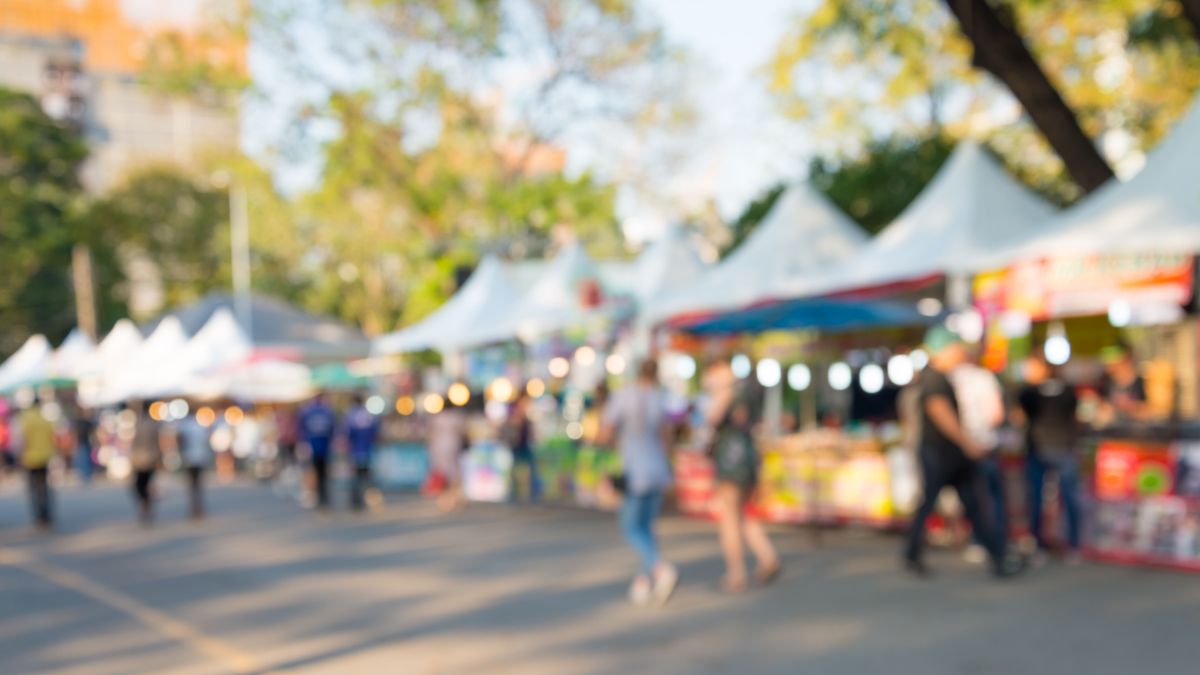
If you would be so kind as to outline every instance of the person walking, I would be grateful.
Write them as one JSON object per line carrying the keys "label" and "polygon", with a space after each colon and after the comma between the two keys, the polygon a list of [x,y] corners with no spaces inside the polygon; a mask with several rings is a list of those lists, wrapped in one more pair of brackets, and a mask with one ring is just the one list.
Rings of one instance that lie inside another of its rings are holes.
{"label": "person walking", "polygon": [[462,490],[461,464],[463,455],[469,443],[468,435],[469,417],[463,408],[451,405],[432,417],[429,421],[427,443],[433,472],[441,478],[441,488],[436,497],[437,506],[440,512],[447,513],[454,512],[465,506]]}
{"label": "person walking", "polygon": [[337,422],[336,414],[327,403],[323,394],[318,394],[301,412],[299,421],[301,434],[310,451],[310,460],[314,477],[317,508],[324,510],[329,508],[330,504],[328,486],[328,480],[330,453]]}
{"label": "person walking", "polygon": [[362,511],[366,505],[365,496],[370,484],[370,465],[380,428],[380,421],[378,416],[370,412],[366,407],[362,396],[356,395],[353,400],[353,404],[346,414],[345,424],[350,456],[354,469],[351,496],[351,506],[354,511]]}
{"label": "person walking", "polygon": [[[997,376],[987,369],[969,362],[956,367],[949,376],[960,411],[961,422],[965,433],[986,453],[976,462],[985,488],[986,505],[985,512],[989,517],[993,530],[998,537],[1007,540],[1009,528],[1007,512],[1007,495],[1000,455],[1000,429],[1005,419],[1005,406],[1003,389]],[[977,532],[972,532],[973,542],[966,550],[966,560],[976,564],[983,564],[987,559],[987,552]]]}
{"label": "person walking", "polygon": [[1080,560],[1081,528],[1080,483],[1080,463],[1077,446],[1081,428],[1077,415],[1079,403],[1075,390],[1061,376],[1058,370],[1041,357],[1033,356],[1025,364],[1026,381],[1018,396],[1020,410],[1026,426],[1027,470],[1029,485],[1029,526],[1038,548],[1036,560],[1042,561],[1051,547],[1042,530],[1043,496],[1047,475],[1052,473],[1057,480],[1067,527],[1068,561],[1073,564]]}
{"label": "person walking", "polygon": [[71,418],[72,429],[75,437],[75,468],[81,485],[90,485],[94,467],[93,457],[94,441],[96,430],[96,419],[93,411],[76,403]]}
{"label": "person walking", "polygon": [[780,575],[782,568],[779,556],[760,519],[746,512],[751,502],[758,482],[758,459],[753,435],[754,404],[747,389],[740,386],[728,360],[721,360],[709,367],[704,378],[710,401],[707,419],[712,435],[712,455],[716,467],[717,483],[715,497],[719,539],[726,566],[725,575],[719,584],[724,592],[738,593],[747,589],[748,581],[743,542],[750,548],[756,559],[755,581],[763,585],[773,583]]}
{"label": "person walking", "polygon": [[904,551],[905,568],[919,576],[928,576],[929,571],[921,556],[927,518],[933,513],[943,487],[953,487],[958,494],[966,515],[980,542],[988,551],[993,572],[998,577],[1010,576],[1020,571],[1020,563],[1007,559],[1003,537],[998,536],[983,513],[976,487],[978,476],[977,461],[986,455],[987,450],[971,437],[963,425],[956,396],[948,376],[956,369],[968,361],[966,346],[958,336],[943,326],[934,326],[926,334],[925,347],[930,356],[929,366],[922,375],[919,401],[921,412],[921,445],[919,455],[922,468],[923,492],[921,503],[913,517]]}
{"label": "person walking", "polygon": [[130,451],[130,461],[133,472],[133,487],[139,522],[148,526],[153,520],[153,497],[152,486],[154,475],[161,462],[162,457],[161,434],[162,430],[159,423],[150,414],[151,403],[144,401],[137,419]]}
{"label": "person walking", "polygon": [[513,501],[537,502],[540,495],[540,487],[534,450],[533,430],[530,415],[531,399],[523,388],[511,406],[505,425],[504,436],[510,447],[513,459],[512,470],[512,489]]}
{"label": "person walking", "polygon": [[604,412],[602,438],[606,444],[614,440],[623,460],[624,499],[618,521],[625,537],[640,559],[640,568],[631,585],[629,593],[631,600],[638,605],[667,602],[675,589],[679,576],[677,568],[662,558],[654,529],[662,504],[664,491],[670,485],[672,476],[666,450],[666,438],[671,428],[667,416],[665,396],[658,384],[656,362],[647,359],[639,368],[636,380],[616,393]]}
{"label": "person walking", "polygon": [[56,452],[55,433],[55,426],[47,417],[39,401],[35,398],[31,405],[20,414],[19,421],[22,444],[21,464],[27,473],[30,502],[35,526],[38,530],[49,530],[52,525],[52,496],[49,481],[49,465]]}
{"label": "person walking", "polygon": [[189,496],[189,515],[194,520],[202,520],[205,515],[203,492],[204,474],[213,462],[213,451],[211,443],[211,431],[198,420],[193,411],[177,424],[177,443],[187,476]]}

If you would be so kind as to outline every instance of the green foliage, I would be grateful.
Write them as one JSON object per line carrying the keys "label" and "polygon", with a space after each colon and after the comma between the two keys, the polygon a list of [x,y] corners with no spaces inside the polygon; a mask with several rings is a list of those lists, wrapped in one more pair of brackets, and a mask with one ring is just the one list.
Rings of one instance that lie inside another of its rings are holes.
{"label": "green foliage", "polygon": [[[785,112],[810,123],[820,134],[841,139],[841,153],[882,133],[909,136],[944,133],[954,138],[970,137],[988,142],[1025,181],[1061,202],[1075,199],[1079,192],[1065,179],[1062,163],[1019,110],[999,87],[972,67],[972,52],[942,0],[820,0],[813,11],[797,18],[790,32],[780,42],[768,67],[769,85]],[[1151,148],[1189,106],[1200,83],[1200,44],[1189,33],[1178,2],[1158,0],[1011,0],[1002,4],[1046,73],[1079,118],[1086,132],[1100,142],[1104,133],[1116,131],[1130,135],[1134,150]],[[810,76],[821,67],[837,69],[836,83]],[[871,124],[864,124],[863,110],[871,110]],[[1113,163],[1120,172],[1122,157],[1113,157]]]}
{"label": "green foliage", "polygon": [[167,167],[150,167],[134,173],[120,186],[94,204],[90,217],[97,227],[103,227],[112,239],[120,242],[125,255],[141,254],[158,265],[162,278],[167,306],[172,307],[196,299],[209,290],[228,286],[228,277],[216,273],[228,255],[228,239],[217,236],[219,224],[228,222],[226,193],[203,186],[176,169]]}
{"label": "green foliage", "polygon": [[861,156],[852,159],[835,160],[819,157],[812,160],[809,169],[809,180],[869,233],[876,234],[898,216],[929,183],[952,151],[955,144],[946,137],[938,135],[919,138],[894,137],[872,141]]}
{"label": "green foliage", "polygon": [[731,252],[737,249],[741,244],[769,213],[786,189],[786,185],[781,184],[774,186],[750,203],[730,226],[732,236],[726,245],[721,249],[720,254],[722,259]]}
{"label": "green foliage", "polygon": [[73,324],[73,306],[69,273],[71,247],[80,233],[78,168],[86,156],[86,147],[77,131],[48,117],[33,97],[0,88],[0,354],[12,351],[32,332],[46,332],[51,339],[61,338]]}

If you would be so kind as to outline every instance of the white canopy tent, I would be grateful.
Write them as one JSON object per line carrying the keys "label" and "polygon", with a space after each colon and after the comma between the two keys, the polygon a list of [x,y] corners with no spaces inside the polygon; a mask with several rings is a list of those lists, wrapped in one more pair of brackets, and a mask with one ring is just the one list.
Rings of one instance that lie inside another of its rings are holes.
{"label": "white canopy tent", "polygon": [[172,360],[178,359],[188,339],[178,319],[170,315],[160,323],[151,335],[129,353],[120,365],[104,369],[93,405],[108,405],[149,395],[155,387],[159,377],[170,369]]}
{"label": "white canopy tent", "polygon": [[1033,240],[1055,212],[1052,206],[1009,175],[990,154],[974,142],[962,142],[955,150],[929,185],[906,210],[858,253],[828,274],[795,277],[780,287],[780,295],[786,297],[812,296],[873,287],[913,280],[932,275],[955,275],[977,271],[973,263],[987,252],[1014,246]]}
{"label": "white canopy tent", "polygon": [[550,263],[538,279],[492,326],[477,326],[472,334],[464,337],[459,343],[462,348],[518,338],[528,341],[539,336],[575,326],[581,326],[599,317],[607,316],[608,306],[586,307],[583,297],[586,283],[601,284],[598,268],[580,244],[573,243],[562,250]]}
{"label": "white canopy tent", "polygon": [[236,368],[227,369],[215,377],[216,387],[220,394],[238,401],[254,403],[285,403],[301,401],[311,396],[314,392],[311,379],[311,371],[307,366],[295,362],[271,359],[252,362]]}
{"label": "white canopy tent", "polygon": [[733,309],[773,297],[782,282],[789,279],[805,279],[821,275],[860,248],[867,240],[866,234],[812,186],[801,184],[789,188],[779,199],[766,218],[736,250],[696,281],[662,297],[647,309],[646,318],[654,324],[675,316]]}
{"label": "white canopy tent", "polygon": [[0,368],[0,391],[8,391],[29,384],[34,383],[47,377],[52,356],[52,351],[50,343],[44,335],[39,334],[29,337],[25,342]]}
{"label": "white canopy tent", "polygon": [[1017,260],[1050,256],[1128,253],[1200,253],[1200,96],[1185,117],[1151,152],[1143,169],[1126,182],[1112,180],[1074,206],[1040,228],[1044,234],[1015,247],[989,252],[979,258],[978,267],[1001,267]]}
{"label": "white canopy tent", "polygon": [[96,345],[88,334],[76,328],[67,337],[54,353],[49,366],[49,377],[78,380],[96,349]]}
{"label": "white canopy tent", "polygon": [[243,362],[250,356],[253,348],[249,338],[242,329],[230,310],[220,307],[191,339],[180,349],[177,355],[166,363],[150,377],[143,380],[140,395],[157,397],[198,393],[210,393],[210,383],[204,383],[205,377],[226,366]]}
{"label": "white canopy tent", "polygon": [[633,275],[636,282],[632,290],[639,307],[649,307],[657,300],[685,289],[703,275],[707,268],[694,247],[688,240],[686,232],[678,226],[670,226],[662,236],[646,247],[634,264]]}
{"label": "white canopy tent", "polygon": [[477,333],[503,323],[519,299],[519,294],[509,277],[503,263],[496,257],[489,255],[484,257],[460,290],[441,307],[421,322],[378,338],[372,344],[373,354],[394,354],[433,349],[451,351],[471,345]]}

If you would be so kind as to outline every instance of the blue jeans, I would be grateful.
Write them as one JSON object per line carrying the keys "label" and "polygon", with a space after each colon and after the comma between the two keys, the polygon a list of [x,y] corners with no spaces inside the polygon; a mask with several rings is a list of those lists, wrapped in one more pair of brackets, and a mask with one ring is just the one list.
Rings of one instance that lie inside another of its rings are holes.
{"label": "blue jeans", "polygon": [[1079,550],[1081,540],[1080,471],[1078,458],[1071,452],[1056,455],[1053,459],[1043,459],[1035,453],[1030,453],[1027,465],[1029,482],[1030,510],[1030,531],[1037,541],[1039,548],[1048,548],[1046,540],[1042,533],[1042,512],[1044,487],[1047,472],[1052,471],[1056,474],[1061,495],[1067,528],[1067,541],[1071,550]]}
{"label": "blue jeans", "polygon": [[642,495],[627,494],[624,499],[619,516],[620,527],[625,537],[640,558],[641,564],[641,573],[648,576],[652,574],[655,566],[660,562],[660,556],[653,527],[660,510],[662,502],[662,491],[654,491]]}
{"label": "blue jeans", "polygon": [[532,452],[514,453],[510,482],[510,502],[519,503],[526,501],[532,503],[536,503],[540,500],[541,492],[541,486],[537,470],[536,460]]}
{"label": "blue jeans", "polygon": [[[991,522],[995,535],[1007,540],[1009,530],[1007,516],[1007,505],[1003,472],[1000,459],[995,452],[978,462],[979,470],[985,487],[987,503],[991,511]],[[981,543],[975,535],[976,542]]]}

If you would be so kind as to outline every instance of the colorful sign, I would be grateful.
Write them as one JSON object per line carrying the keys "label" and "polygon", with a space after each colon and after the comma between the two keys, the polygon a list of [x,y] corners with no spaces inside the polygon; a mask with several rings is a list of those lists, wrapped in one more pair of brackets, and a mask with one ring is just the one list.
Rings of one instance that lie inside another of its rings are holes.
{"label": "colorful sign", "polygon": [[1172,453],[1167,445],[1142,444],[1111,440],[1104,440],[1097,449],[1095,463],[1095,483],[1096,497],[1100,500],[1123,500],[1171,494],[1174,476]]}
{"label": "colorful sign", "polygon": [[1052,258],[1020,263],[1006,269],[977,275],[974,285],[975,306],[985,316],[996,316],[1005,311],[1022,311],[1034,320],[1074,316],[1100,315],[1107,313],[1114,302],[1123,301],[1130,305],[1183,306],[1191,300],[1194,286],[1194,262],[1192,256],[1183,254],[1123,254]]}
{"label": "colorful sign", "polygon": [[424,484],[429,472],[429,459],[424,445],[416,443],[390,443],[380,446],[373,455],[371,471],[374,482],[382,489],[418,489]]}

